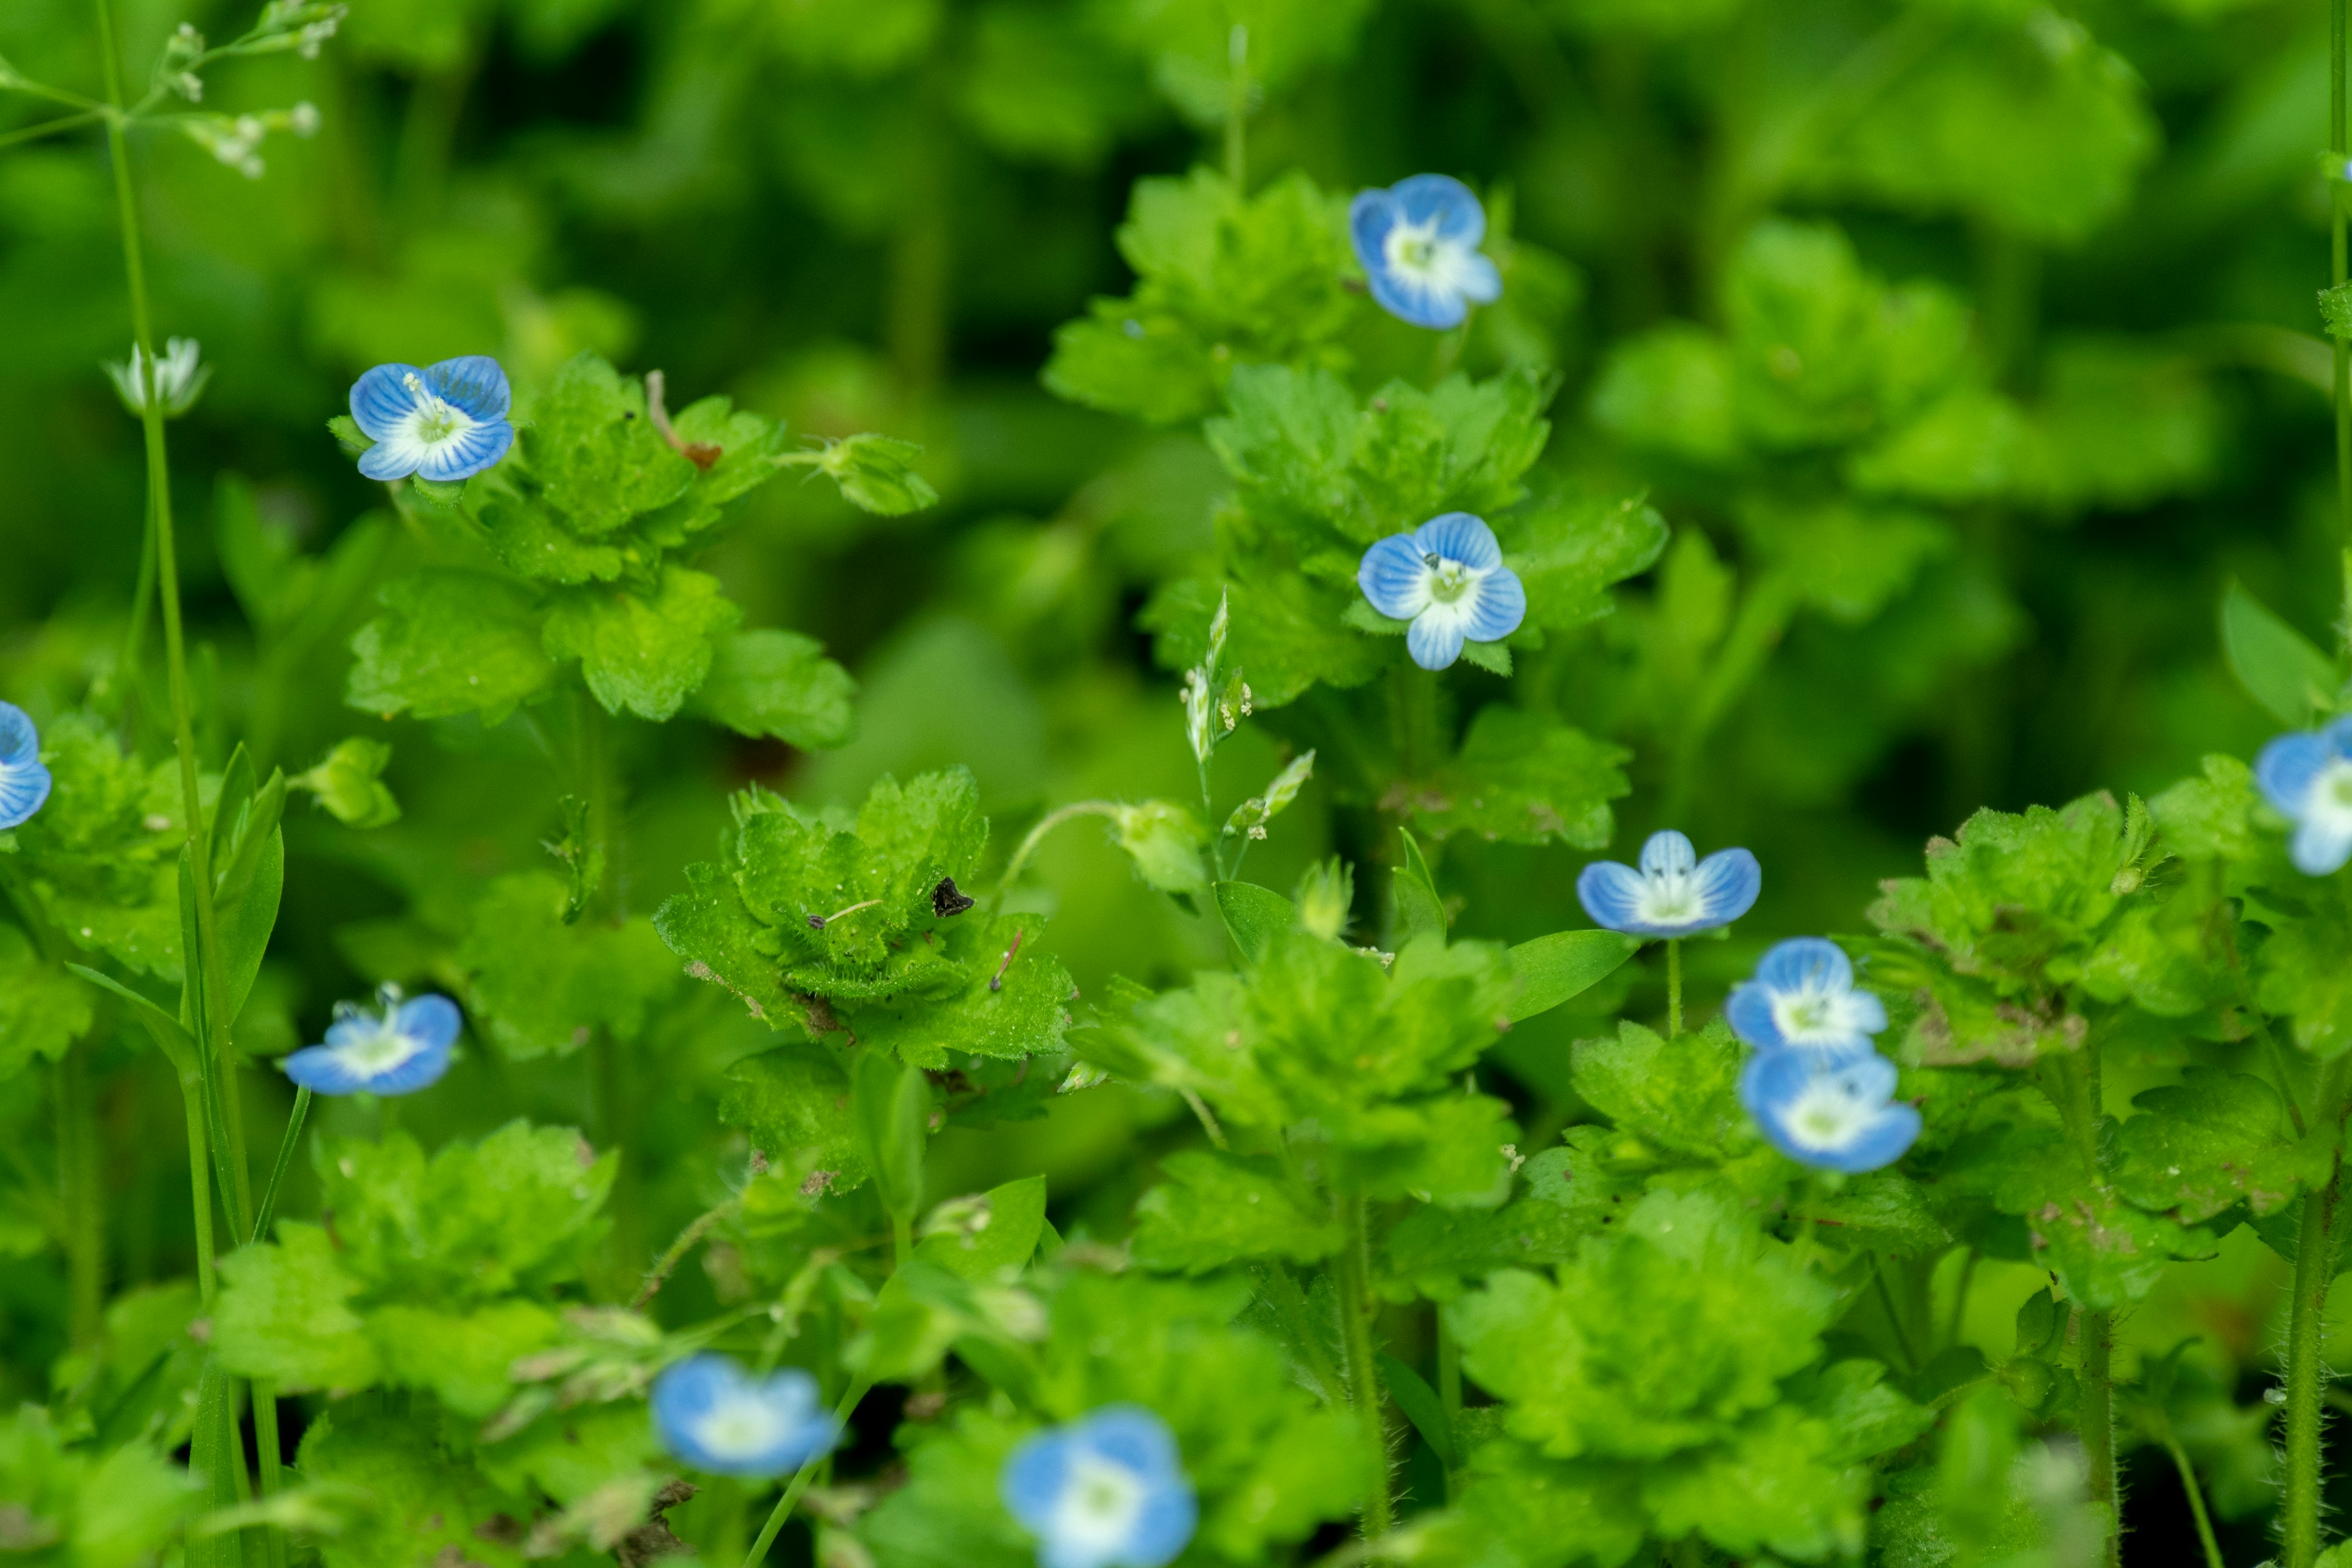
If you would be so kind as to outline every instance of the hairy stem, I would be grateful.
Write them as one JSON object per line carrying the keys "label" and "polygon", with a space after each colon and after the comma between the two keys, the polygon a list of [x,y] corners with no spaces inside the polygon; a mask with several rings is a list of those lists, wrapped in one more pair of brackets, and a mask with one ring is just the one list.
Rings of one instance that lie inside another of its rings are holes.
{"label": "hairy stem", "polygon": [[1665,943],[1667,957],[1668,1021],[1667,1037],[1677,1038],[1682,1031],[1682,976],[1679,938],[1668,938]]}
{"label": "hairy stem", "polygon": [[[2285,1468],[2282,1560],[2286,1568],[2310,1568],[2319,1553],[2322,1465],[2321,1408],[2328,1375],[2325,1358],[2325,1314],[2338,1240],[2342,1170],[2340,1156],[2322,1190],[2305,1193],[2293,1280],[2286,1359]],[[2325,1126],[2343,1120],[2347,1058],[2339,1057],[2324,1067],[2315,1102],[2315,1121]]]}
{"label": "hairy stem", "polygon": [[2107,1310],[2084,1313],[2081,1332],[2081,1431],[2091,1501],[2103,1507],[2107,1514],[2105,1560],[2110,1568],[2119,1568],[2121,1559],[2117,1477],[2116,1457],[2112,1363],[2115,1316]]}
{"label": "hairy stem", "polygon": [[1364,1535],[1371,1540],[1386,1534],[1392,1521],[1391,1480],[1385,1417],[1376,1367],[1371,1319],[1373,1305],[1370,1290],[1366,1200],[1360,1195],[1344,1195],[1339,1202],[1346,1237],[1339,1258],[1339,1278],[1347,1377],[1351,1400],[1359,1417],[1366,1444],[1377,1459],[1376,1479],[1365,1502],[1362,1522]]}

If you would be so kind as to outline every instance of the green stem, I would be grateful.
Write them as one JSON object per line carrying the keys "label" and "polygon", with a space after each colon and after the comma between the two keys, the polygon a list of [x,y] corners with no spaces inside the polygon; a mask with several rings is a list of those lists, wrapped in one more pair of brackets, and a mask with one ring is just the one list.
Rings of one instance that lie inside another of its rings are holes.
{"label": "green stem", "polygon": [[[756,1568],[763,1563],[782,1527],[824,1461],[824,1457],[811,1459],[796,1472],[744,1559],[743,1568]],[[872,1384],[861,1377],[853,1383],[835,1409],[836,1422],[845,1425]]]}
{"label": "green stem", "polygon": [[92,110],[57,118],[0,134],[0,149],[20,144],[95,122],[104,118],[102,111]]}
{"label": "green stem", "polygon": [[2176,1437],[2168,1431],[2163,1442],[2175,1464],[2182,1483],[2203,1550],[2208,1568],[2225,1568],[2225,1562],[2213,1530],[2196,1475],[2189,1457]]}
{"label": "green stem", "polygon": [[894,1268],[902,1268],[912,1258],[914,1247],[913,1226],[914,1216],[911,1210],[892,1212],[891,1216]]}
{"label": "green stem", "polygon": [[284,1176],[289,1168],[311,1102],[312,1089],[301,1086],[298,1091],[266,1189],[257,1213],[249,1240],[256,1243],[265,1240]]}
{"label": "green stem", "polygon": [[1362,1524],[1367,1540],[1386,1535],[1392,1521],[1391,1461],[1372,1335],[1366,1199],[1353,1194],[1339,1199],[1340,1216],[1346,1234],[1339,1259],[1339,1279],[1348,1385],[1367,1447],[1377,1458],[1376,1476],[1365,1505]]}
{"label": "green stem", "polygon": [[1909,1326],[1886,1276],[1886,1261],[1882,1257],[1872,1268],[1876,1287],[1896,1347],[1910,1371],[1916,1372],[1922,1364],[1920,1355],[1912,1342]]}
{"label": "green stem", "polygon": [[2109,1568],[2119,1568],[2121,1561],[2112,1371],[2114,1317],[2108,1310],[2083,1314],[2080,1371],[2081,1433],[2088,1478],[2089,1501],[2105,1509],[2107,1513],[2105,1560]]}
{"label": "green stem", "polygon": [[[1067,822],[1084,816],[1098,816],[1117,820],[1121,809],[1115,802],[1090,800],[1068,805],[1049,813],[1030,830],[1013,852],[1000,880],[1000,892],[1009,889],[1031,856],[1045,837],[1055,829]],[[1204,776],[1203,784],[1205,802],[1206,791]]]}
{"label": "green stem", "polygon": [[89,1058],[94,1047],[86,1040],[71,1044],[56,1067],[59,1193],[68,1244],[70,1343],[80,1351],[94,1347],[101,1334],[107,1256],[107,1241],[95,1109],[89,1080]]}
{"label": "green stem", "polygon": [[[2310,1568],[2319,1552],[2322,1465],[2321,1409],[2328,1373],[2325,1359],[2325,1311],[2333,1277],[2342,1184],[2340,1154],[2328,1180],[2319,1191],[2305,1193],[2292,1287],[2286,1359],[2286,1468],[2283,1510],[2284,1568]],[[2324,1127],[2340,1122],[2344,1115],[2347,1058],[2338,1057],[2325,1066],[2315,1104],[2315,1121]]]}
{"label": "green stem", "polygon": [[207,1313],[211,1310],[216,1288],[214,1215],[209,1179],[209,1163],[205,1154],[206,1131],[202,1101],[203,1087],[194,1063],[187,1063],[179,1073],[189,1147],[189,1170],[194,1215],[200,1302]]}
{"label": "green stem", "polygon": [[[2330,0],[2330,142],[2338,177],[2327,182],[2330,194],[2331,282],[2341,287],[2347,279],[2347,211],[2345,197],[2344,164],[2347,153],[2347,0]],[[2352,542],[2352,342],[2332,336],[2334,410],[2340,528],[2347,542]],[[2345,637],[2352,640],[2352,559],[2347,560]]]}
{"label": "green stem", "polygon": [[1676,1038],[1682,1031],[1682,976],[1679,938],[1668,938],[1665,942],[1667,956],[1668,1015],[1668,1038]]}
{"label": "green stem", "polygon": [[1447,1322],[1442,1308],[1435,1313],[1435,1333],[1439,1394],[1442,1405],[1449,1419],[1458,1416],[1463,1407],[1462,1383],[1459,1343]]}
{"label": "green stem", "polygon": [[1248,71],[1248,31],[1245,25],[1234,22],[1229,33],[1229,80],[1223,139],[1224,173],[1237,195],[1246,192],[1246,125],[1249,112],[1250,81]]}
{"label": "green stem", "polygon": [[642,1310],[658,1291],[685,1256],[712,1227],[740,1206],[740,1196],[729,1198],[698,1216],[686,1227],[648,1272],[629,1305],[632,1310]]}

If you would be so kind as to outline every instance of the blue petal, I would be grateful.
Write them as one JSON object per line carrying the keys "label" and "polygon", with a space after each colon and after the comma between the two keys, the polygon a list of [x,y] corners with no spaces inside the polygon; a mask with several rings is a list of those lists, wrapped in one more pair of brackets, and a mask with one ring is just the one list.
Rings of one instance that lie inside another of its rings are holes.
{"label": "blue petal", "polygon": [[416,408],[416,398],[406,384],[406,378],[415,377],[422,384],[425,373],[415,366],[404,363],[390,363],[376,366],[364,373],[352,386],[348,399],[352,416],[363,433],[379,441],[384,440]]}
{"label": "blue petal", "polygon": [[1647,877],[1691,871],[1697,864],[1695,848],[1687,837],[1677,830],[1668,829],[1654,833],[1645,841],[1639,858],[1640,870]]}
{"label": "blue petal", "polygon": [[1847,1149],[1833,1156],[1822,1156],[1832,1168],[1853,1173],[1876,1170],[1894,1163],[1908,1151],[1922,1131],[1922,1114],[1910,1104],[1898,1102],[1885,1107],[1875,1123]]}
{"label": "blue petal", "polygon": [[1499,271],[1492,259],[1482,254],[1474,254],[1467,258],[1468,275],[1460,279],[1460,287],[1465,298],[1478,303],[1491,303],[1499,299],[1503,290]]}
{"label": "blue petal", "polygon": [[13,829],[29,820],[44,807],[53,789],[50,771],[37,760],[0,767],[0,830]]}
{"label": "blue petal", "polygon": [[1614,861],[1597,861],[1588,864],[1578,876],[1577,891],[1580,904],[1596,923],[1610,930],[1643,934],[1634,914],[1646,884],[1644,879],[1632,868]]}
{"label": "blue petal", "polygon": [[371,1086],[353,1068],[347,1055],[328,1046],[312,1046],[293,1052],[281,1062],[281,1068],[294,1083],[323,1095],[337,1096],[362,1091]]}
{"label": "blue petal", "polygon": [[1507,568],[1497,567],[1478,584],[1473,610],[1465,626],[1465,636],[1474,641],[1491,642],[1501,640],[1517,631],[1525,619],[1527,605],[1525,589],[1517,575]]}
{"label": "blue petal", "polygon": [[1412,325],[1444,331],[1459,325],[1467,316],[1467,305],[1462,294],[1431,289],[1398,278],[1384,268],[1369,271],[1370,290],[1376,302],[1388,311]]}
{"label": "blue petal", "polygon": [[2299,819],[2303,816],[2309,792],[2323,770],[2336,758],[2335,748],[2320,734],[2295,732],[2275,737],[2260,752],[2253,769],[2256,782],[2270,805],[2284,815]]}
{"label": "blue petal", "polygon": [[1779,992],[1793,992],[1814,986],[1841,993],[1853,989],[1853,974],[1850,960],[1838,944],[1819,937],[1801,937],[1782,941],[1767,952],[1755,970],[1755,980],[1761,985]]}
{"label": "blue petal", "polygon": [[1121,1560],[1129,1568],[1160,1568],[1179,1556],[1189,1543],[1197,1528],[1198,1513],[1197,1501],[1190,1486],[1181,1481],[1155,1489],[1145,1501]]}
{"label": "blue petal", "polygon": [[2314,819],[2302,822],[2290,841],[2290,858],[2299,871],[2311,876],[2327,876],[2341,868],[2352,856],[2352,832],[2335,823]]}
{"label": "blue petal", "polygon": [[418,468],[418,455],[414,442],[381,441],[362,454],[357,460],[358,470],[367,479],[388,481],[407,477]]}
{"label": "blue petal", "polygon": [[1772,992],[1760,978],[1735,985],[1725,1001],[1724,1018],[1739,1038],[1760,1050],[1782,1050],[1788,1047],[1774,1013]]}
{"label": "blue petal", "polygon": [[1009,1458],[1000,1478],[1000,1493],[1009,1511],[1023,1524],[1039,1534],[1052,1520],[1055,1507],[1066,1485],[1074,1445],[1065,1431],[1055,1430],[1036,1435],[1024,1441]]}
{"label": "blue petal", "polygon": [[1457,511],[1443,514],[1422,524],[1411,537],[1412,545],[1423,556],[1432,552],[1475,569],[1490,569],[1501,566],[1502,552],[1490,526],[1474,514]]}
{"label": "blue petal", "polygon": [[1465,640],[1464,630],[1459,621],[1452,616],[1425,613],[1414,619],[1407,634],[1408,649],[1414,662],[1425,669],[1435,671],[1447,668],[1459,658]]}
{"label": "blue petal", "polygon": [[1717,852],[1699,863],[1696,872],[1697,889],[1707,928],[1727,924],[1748,913],[1760,892],[1760,867],[1751,852],[1744,848],[1731,848]]}
{"label": "blue petal", "polygon": [[1159,1416],[1143,1406],[1125,1405],[1107,1406],[1091,1413],[1073,1429],[1072,1436],[1090,1449],[1152,1479],[1181,1479],[1179,1451],[1172,1433]]}
{"label": "blue petal", "polygon": [[416,467],[417,475],[441,483],[460,480],[488,469],[501,460],[512,445],[514,433],[511,426],[502,418],[494,422],[478,424],[451,437],[433,445]]}
{"label": "blue petal", "polygon": [[1884,1101],[1892,1097],[1898,1084],[1898,1070],[1893,1062],[1874,1052],[1864,1058],[1841,1066],[1837,1070],[1838,1074],[1850,1087],[1857,1098]]}
{"label": "blue petal", "polygon": [[452,1046],[444,1042],[437,1045],[430,1044],[404,1061],[360,1085],[370,1092],[386,1096],[412,1093],[429,1087],[446,1075],[453,1058]]}
{"label": "blue petal", "polygon": [[1475,194],[1462,182],[1445,174],[1425,174],[1410,177],[1395,184],[1390,193],[1405,219],[1418,225],[1434,216],[1438,217],[1437,237],[1475,247],[1484,238],[1486,221],[1483,207]]}
{"label": "blue petal", "polygon": [[454,1043],[461,1027],[461,1016],[456,1005],[446,997],[436,994],[425,994],[408,1000],[400,1006],[394,1019],[395,1027],[404,1035],[445,1048]]}
{"label": "blue petal", "polygon": [[504,420],[511,408],[510,388],[505,372],[493,357],[479,354],[461,356],[436,363],[425,373],[425,383],[431,392],[481,423]]}
{"label": "blue petal", "polygon": [[37,728],[30,717],[21,708],[0,700],[0,766],[13,767],[38,761],[39,741]]}
{"label": "blue petal", "polygon": [[1389,191],[1367,190],[1360,193],[1351,202],[1349,216],[1349,233],[1358,261],[1369,277],[1376,280],[1386,272],[1385,244],[1387,235],[1397,221],[1397,209]]}
{"label": "blue petal", "polygon": [[1413,535],[1395,534],[1376,542],[1368,549],[1360,563],[1358,584],[1373,609],[1393,619],[1412,619],[1426,605],[1423,587],[1428,569]]}

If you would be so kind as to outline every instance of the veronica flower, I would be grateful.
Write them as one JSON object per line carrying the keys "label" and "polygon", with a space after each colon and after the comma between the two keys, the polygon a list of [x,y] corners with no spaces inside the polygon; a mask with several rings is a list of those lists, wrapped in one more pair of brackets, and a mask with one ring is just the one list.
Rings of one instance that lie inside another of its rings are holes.
{"label": "veronica flower", "polygon": [[1501,279],[1493,261],[1478,251],[1486,227],[1483,208],[1475,195],[1459,181],[1442,174],[1420,174],[1385,190],[1367,190],[1355,196],[1349,210],[1349,232],[1356,256],[1367,273],[1373,299],[1385,310],[1412,325],[1448,330],[1465,320],[1470,303],[1490,303],[1501,296]]}
{"label": "veronica flower", "polygon": [[1504,564],[1500,547],[1486,522],[1470,513],[1452,512],[1434,518],[1409,534],[1395,534],[1376,542],[1362,556],[1358,574],[1359,585],[1373,609],[1389,618],[1412,622],[1406,639],[1411,656],[1421,668],[1437,671],[1449,666],[1459,657],[1465,641],[1494,642],[1507,637],[1520,626],[1527,610],[1526,592],[1516,574]]}
{"label": "veronica flower", "polygon": [[2296,824],[2289,855],[2297,868],[2313,877],[2332,874],[2352,858],[2352,718],[2338,719],[2320,731],[2291,733],[2275,738],[2265,746],[2254,764],[2255,780],[2271,805]]}
{"label": "veronica flower", "polygon": [[1724,849],[1698,861],[1690,840],[1679,831],[1667,830],[1653,834],[1642,848],[1639,870],[1618,862],[1596,861],[1583,868],[1576,889],[1583,908],[1600,925],[1629,934],[1674,939],[1722,926],[1748,912],[1760,891],[1760,868],[1753,854],[1744,848]]}
{"label": "veronica flower", "polygon": [[1726,1004],[1725,1017],[1739,1037],[1759,1049],[1792,1049],[1839,1058],[1871,1052],[1873,1037],[1888,1026],[1885,1008],[1878,995],[1855,988],[1852,963],[1837,944],[1814,936],[1787,940],[1771,948],[1758,965],[1753,978],[1734,987]]}
{"label": "veronica flower", "polygon": [[371,479],[386,481],[414,475],[440,483],[461,480],[495,466],[509,451],[515,435],[508,418],[511,395],[505,373],[495,360],[481,354],[445,360],[426,369],[398,363],[380,365],[366,372],[352,387],[349,399],[352,419],[376,444],[358,458],[360,472]]}
{"label": "veronica flower", "polygon": [[667,1451],[686,1464],[707,1472],[752,1478],[772,1478],[792,1472],[830,1451],[840,1437],[840,1423],[820,1402],[816,1380],[806,1371],[791,1367],[765,1378],[751,1377],[732,1358],[702,1352],[667,1368],[654,1383],[650,1401],[657,1436]]}
{"label": "veronica flower", "polygon": [[1003,1501],[1017,1521],[1038,1538],[1040,1568],[1160,1568],[1181,1553],[1197,1527],[1197,1505],[1171,1431],[1156,1415],[1137,1405],[1104,1406],[1076,1423],[1031,1437],[1011,1455],[1000,1479]]}
{"label": "veronica flower", "polygon": [[1762,1050],[1749,1058],[1738,1083],[1741,1100],[1768,1140],[1790,1158],[1816,1168],[1852,1173],[1876,1170],[1898,1159],[1917,1138],[1923,1121],[1916,1107],[1892,1100],[1898,1074],[1894,1064],[1877,1054],[1825,1061],[1809,1051]]}
{"label": "veronica flower", "polygon": [[380,994],[380,1012],[371,1013],[353,1003],[339,1003],[324,1044],[297,1050],[283,1060],[282,1068],[294,1082],[320,1094],[338,1095],[362,1092],[383,1095],[406,1094],[429,1087],[446,1072],[461,1019],[455,1003],[434,994],[404,1001],[397,987],[386,985]]}
{"label": "veronica flower", "polygon": [[200,346],[194,339],[174,337],[167,341],[165,352],[150,362],[139,344],[133,343],[128,363],[107,362],[103,365],[127,410],[137,417],[146,408],[148,386],[151,379],[164,418],[179,418],[195,405],[211,375],[211,368],[200,363]]}
{"label": "veronica flower", "polygon": [[39,735],[30,717],[13,704],[0,700],[0,831],[12,829],[33,818],[47,802],[53,785],[50,773],[40,760]]}

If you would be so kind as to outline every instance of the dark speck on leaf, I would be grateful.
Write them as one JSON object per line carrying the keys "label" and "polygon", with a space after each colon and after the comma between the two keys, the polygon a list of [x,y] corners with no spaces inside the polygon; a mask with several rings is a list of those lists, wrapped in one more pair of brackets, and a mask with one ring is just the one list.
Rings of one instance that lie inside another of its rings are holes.
{"label": "dark speck on leaf", "polygon": [[943,878],[932,891],[931,900],[935,916],[943,919],[958,915],[972,908],[975,902],[974,899],[961,892],[951,878]]}

